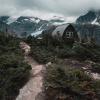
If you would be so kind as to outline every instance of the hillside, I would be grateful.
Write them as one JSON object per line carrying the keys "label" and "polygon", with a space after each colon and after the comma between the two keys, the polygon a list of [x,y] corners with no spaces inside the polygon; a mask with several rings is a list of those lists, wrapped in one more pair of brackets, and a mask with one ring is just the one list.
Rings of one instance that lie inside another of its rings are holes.
{"label": "hillside", "polygon": [[[45,20],[46,19],[42,19],[38,17],[26,16],[13,17],[9,16],[0,16],[0,20],[1,30],[5,32],[6,30],[6,26],[7,28],[9,33],[13,33],[17,35],[18,36],[27,37],[25,36],[31,35],[31,34],[36,36],[40,34],[44,31],[47,30],[53,26],[56,26],[61,25],[66,23],[68,22],[64,19],[66,18],[55,16],[54,16],[50,18]],[[97,33],[99,29],[100,25],[99,26],[100,22],[99,24],[100,15],[99,11],[89,10],[91,11],[89,11],[85,14],[78,17],[75,23],[73,22],[74,23],[76,28],[78,32],[79,32],[83,31],[80,29],[83,29],[83,26],[85,24],[87,24],[92,27],[94,24],[96,28],[97,27],[95,30],[96,32]],[[82,27],[82,28],[78,28],[81,27]],[[3,26],[2,24],[3,22]]]}
{"label": "hillside", "polygon": [[26,41],[31,47],[32,48],[31,53],[30,55],[38,62],[42,64],[45,64],[46,71],[44,77],[44,91],[46,98],[46,100],[95,100],[95,99],[99,100],[100,98],[99,92],[100,92],[100,51],[100,47],[97,46],[92,44],[77,43],[66,43],[63,41],[56,40],[51,37],[47,38],[47,34],[46,36],[44,35],[45,36],[41,39],[40,40],[36,38],[32,37],[28,37]]}
{"label": "hillside", "polygon": [[31,69],[31,67],[27,64],[24,62],[24,57],[22,52],[19,46],[20,40],[20,39],[5,34],[0,32],[0,100],[14,100],[18,94],[19,92],[19,90],[24,84],[28,79],[29,75],[30,75],[29,72]]}
{"label": "hillside", "polygon": [[76,23],[81,24],[89,24],[100,25],[100,11],[98,10],[94,11],[96,10],[91,10],[89,11],[85,14],[79,17],[76,21]]}
{"label": "hillside", "polygon": [[37,17],[31,17],[25,16],[15,17],[5,16],[1,16],[0,19],[0,21],[4,23],[12,29],[14,33],[15,33],[19,36],[26,36],[31,34],[35,34],[36,32],[41,31],[41,32],[47,28],[53,25],[59,25],[65,23],[66,23],[66,19],[65,21],[64,18],[59,17],[55,16],[50,19],[46,20],[41,19]]}

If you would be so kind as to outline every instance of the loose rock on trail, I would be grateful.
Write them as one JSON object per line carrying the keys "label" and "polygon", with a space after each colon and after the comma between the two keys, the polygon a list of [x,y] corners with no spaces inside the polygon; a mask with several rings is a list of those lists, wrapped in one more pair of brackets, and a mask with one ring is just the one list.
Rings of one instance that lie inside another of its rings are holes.
{"label": "loose rock on trail", "polygon": [[30,66],[31,64],[32,69],[30,73],[31,73],[31,75],[29,81],[24,85],[22,89],[21,88],[18,96],[16,99],[17,100],[44,100],[43,89],[43,72],[44,66],[39,64],[30,56],[29,57],[30,50],[31,52],[31,47],[27,44],[25,42],[21,42],[20,45],[21,48],[24,52],[25,60]]}

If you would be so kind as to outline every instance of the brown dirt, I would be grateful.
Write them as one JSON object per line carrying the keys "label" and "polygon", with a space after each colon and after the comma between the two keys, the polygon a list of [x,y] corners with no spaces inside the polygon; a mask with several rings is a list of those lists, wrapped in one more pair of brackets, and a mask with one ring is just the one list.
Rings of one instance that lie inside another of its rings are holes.
{"label": "brown dirt", "polygon": [[25,57],[25,61],[30,65],[31,65],[32,68],[31,73],[30,80],[24,85],[22,89],[20,89],[20,92],[17,98],[15,99],[18,100],[44,100],[43,87],[43,72],[42,74],[43,70],[43,67],[44,69],[43,65],[38,64],[33,58],[28,55],[30,51],[30,49],[31,49],[29,45],[24,42],[21,42],[20,45],[21,48],[24,52]]}

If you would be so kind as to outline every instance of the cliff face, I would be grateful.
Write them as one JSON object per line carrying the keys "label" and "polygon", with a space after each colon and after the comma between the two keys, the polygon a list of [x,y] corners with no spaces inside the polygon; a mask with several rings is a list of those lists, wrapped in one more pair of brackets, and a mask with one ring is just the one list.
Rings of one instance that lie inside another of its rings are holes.
{"label": "cliff face", "polygon": [[80,16],[78,19],[77,17],[76,23],[79,24],[91,24],[100,25],[100,11],[99,10],[97,11],[91,10],[92,11],[88,11],[88,13],[85,13],[87,14]]}

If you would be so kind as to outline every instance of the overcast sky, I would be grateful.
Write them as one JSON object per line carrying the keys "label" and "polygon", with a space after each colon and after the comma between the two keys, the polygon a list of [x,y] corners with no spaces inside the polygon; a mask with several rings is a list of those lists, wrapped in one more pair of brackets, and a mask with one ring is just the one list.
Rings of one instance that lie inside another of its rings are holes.
{"label": "overcast sky", "polygon": [[81,14],[85,14],[88,10],[93,9],[100,9],[100,0],[0,0],[0,15],[5,15],[18,16],[22,15],[29,16],[38,16],[45,19],[45,18],[49,18],[49,17],[57,15],[58,16],[64,16],[70,20],[72,20],[77,17],[81,15]]}

